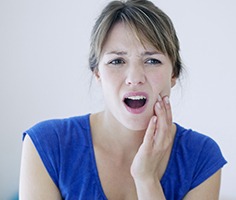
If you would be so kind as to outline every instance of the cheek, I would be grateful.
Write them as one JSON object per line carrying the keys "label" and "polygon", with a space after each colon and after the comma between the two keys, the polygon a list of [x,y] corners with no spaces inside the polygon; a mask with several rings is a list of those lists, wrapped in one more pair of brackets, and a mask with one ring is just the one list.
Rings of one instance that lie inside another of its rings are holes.
{"label": "cheek", "polygon": [[100,79],[101,87],[104,88],[102,89],[107,91],[105,92],[111,92],[111,93],[119,88],[122,81],[122,75],[121,77],[120,73],[114,72],[111,70],[112,71],[107,71],[105,70],[100,72]]}
{"label": "cheek", "polygon": [[155,88],[156,91],[164,95],[169,95],[171,87],[171,82],[172,84],[171,79],[172,81],[171,76],[169,73],[165,73],[161,74],[161,73],[159,74],[155,74],[157,75],[153,74],[151,76],[152,84]]}

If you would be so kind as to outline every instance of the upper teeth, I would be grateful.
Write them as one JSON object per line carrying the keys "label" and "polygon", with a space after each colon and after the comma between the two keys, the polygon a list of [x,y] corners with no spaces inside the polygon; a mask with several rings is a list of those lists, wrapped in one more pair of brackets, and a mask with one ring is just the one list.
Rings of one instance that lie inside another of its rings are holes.
{"label": "upper teeth", "polygon": [[146,99],[146,97],[144,96],[130,96],[126,98],[133,100],[137,100]]}

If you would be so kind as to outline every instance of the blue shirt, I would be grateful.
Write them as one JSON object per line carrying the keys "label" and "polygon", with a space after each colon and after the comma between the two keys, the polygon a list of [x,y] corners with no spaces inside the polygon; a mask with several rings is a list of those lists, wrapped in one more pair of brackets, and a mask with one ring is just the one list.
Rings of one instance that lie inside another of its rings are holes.
{"label": "blue shirt", "polygon": [[[27,133],[33,142],[50,176],[60,191],[64,200],[82,200],[86,199],[93,200],[107,200],[102,187],[99,177],[92,140],[89,117],[91,115],[86,115],[64,119],[50,120],[39,123],[24,133],[23,139]],[[219,147],[214,140],[204,135],[190,129],[186,129],[177,124],[177,130],[169,161],[165,172],[161,180],[162,187],[167,200],[178,200],[183,199],[186,194],[192,189],[196,187],[203,182],[226,164]]]}

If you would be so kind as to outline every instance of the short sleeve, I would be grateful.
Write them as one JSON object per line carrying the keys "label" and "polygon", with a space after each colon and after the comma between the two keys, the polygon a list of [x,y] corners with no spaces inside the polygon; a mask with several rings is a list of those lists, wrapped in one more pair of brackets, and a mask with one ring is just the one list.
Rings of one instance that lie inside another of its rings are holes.
{"label": "short sleeve", "polygon": [[59,174],[60,154],[60,150],[59,141],[56,130],[54,129],[55,123],[56,122],[50,121],[46,121],[39,123],[23,133],[23,141],[25,137],[28,134],[31,139],[43,163],[50,176],[56,185],[57,186],[59,185],[58,180]]}
{"label": "short sleeve", "polygon": [[207,179],[215,173],[220,169],[227,163],[223,156],[219,147],[217,143],[212,139],[208,137],[205,137],[205,140],[202,146],[201,152],[199,153],[196,164],[193,176],[193,179],[190,190],[196,187]]}

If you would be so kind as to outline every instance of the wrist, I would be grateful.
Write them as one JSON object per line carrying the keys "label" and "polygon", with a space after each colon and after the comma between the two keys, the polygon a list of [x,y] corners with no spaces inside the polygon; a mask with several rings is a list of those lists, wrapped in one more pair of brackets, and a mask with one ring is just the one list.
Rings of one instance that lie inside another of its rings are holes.
{"label": "wrist", "polygon": [[140,200],[144,199],[147,200],[151,200],[156,199],[161,200],[165,200],[165,198],[162,187],[159,180],[154,178],[148,178],[144,179],[134,179],[135,184],[137,192],[138,198]]}

